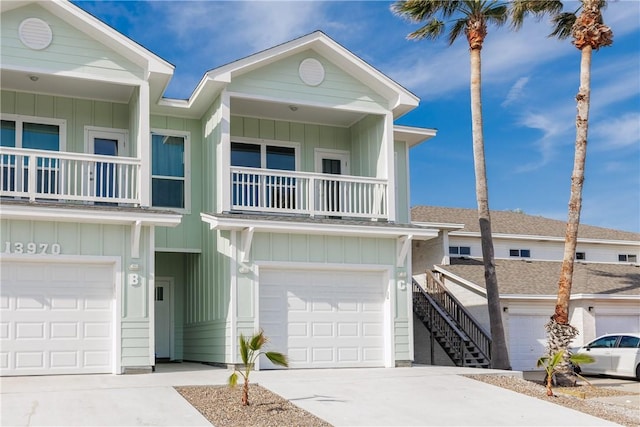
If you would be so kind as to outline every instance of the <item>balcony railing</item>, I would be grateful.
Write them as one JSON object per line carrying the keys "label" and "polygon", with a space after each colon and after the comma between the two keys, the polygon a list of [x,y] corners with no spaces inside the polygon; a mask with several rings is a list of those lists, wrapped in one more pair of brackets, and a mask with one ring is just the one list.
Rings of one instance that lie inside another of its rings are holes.
{"label": "balcony railing", "polygon": [[231,209],[238,211],[254,211],[266,213],[276,213],[299,214],[313,216],[342,217],[377,219],[387,219],[387,181],[382,179],[300,172],[293,172],[280,170],[231,167]]}
{"label": "balcony railing", "polygon": [[115,204],[140,204],[140,160],[131,158],[75,153],[0,147],[0,195],[6,197],[25,198],[31,201],[42,200],[93,202]]}

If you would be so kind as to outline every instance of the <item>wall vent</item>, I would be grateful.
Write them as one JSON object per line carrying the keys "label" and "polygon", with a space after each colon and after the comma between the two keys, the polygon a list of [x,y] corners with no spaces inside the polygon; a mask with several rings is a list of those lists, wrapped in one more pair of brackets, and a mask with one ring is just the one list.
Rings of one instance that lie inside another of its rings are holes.
{"label": "wall vent", "polygon": [[317,86],[321,84],[324,80],[325,76],[325,72],[324,68],[320,62],[316,59],[312,58],[308,58],[303,60],[300,64],[299,69],[299,75],[302,81],[306,84],[310,86]]}
{"label": "wall vent", "polygon": [[41,50],[46,48],[52,43],[52,31],[49,25],[43,20],[36,18],[27,18],[21,22],[18,31],[20,41],[26,46],[35,50]]}

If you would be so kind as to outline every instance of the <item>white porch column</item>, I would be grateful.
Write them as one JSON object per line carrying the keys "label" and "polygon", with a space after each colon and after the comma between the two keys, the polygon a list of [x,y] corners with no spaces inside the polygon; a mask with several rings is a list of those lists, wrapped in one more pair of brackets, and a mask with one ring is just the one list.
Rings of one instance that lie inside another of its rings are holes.
{"label": "white porch column", "polygon": [[394,143],[394,134],[393,117],[392,113],[387,113],[385,118],[382,150],[385,156],[388,185],[387,190],[387,205],[388,219],[391,223],[396,221],[396,188],[397,184],[395,166]]}
{"label": "white porch column", "polygon": [[141,195],[140,193],[141,206],[146,207],[151,207],[151,151],[150,128],[150,112],[149,85],[147,81],[140,83],[139,89],[138,110],[137,155],[141,161],[140,178]]}

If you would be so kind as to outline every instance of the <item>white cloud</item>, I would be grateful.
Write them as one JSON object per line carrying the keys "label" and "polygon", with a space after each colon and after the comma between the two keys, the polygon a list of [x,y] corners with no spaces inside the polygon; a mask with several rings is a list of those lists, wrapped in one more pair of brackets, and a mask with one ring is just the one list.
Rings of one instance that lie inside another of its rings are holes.
{"label": "white cloud", "polygon": [[529,81],[529,77],[520,77],[514,84],[509,91],[505,99],[500,106],[504,107],[508,106],[521,98],[524,92],[524,88]]}
{"label": "white cloud", "polygon": [[607,151],[615,149],[621,149],[629,147],[637,148],[640,143],[640,112],[632,112],[617,118],[601,121],[590,127],[590,133],[594,141],[594,151]]}
{"label": "white cloud", "polygon": [[554,158],[554,154],[558,147],[561,136],[566,135],[571,126],[566,123],[572,123],[565,120],[559,120],[552,114],[528,113],[520,120],[523,126],[541,131],[544,135],[532,143],[540,153],[540,158],[523,165],[517,167],[515,171],[520,173],[534,171],[546,165]]}

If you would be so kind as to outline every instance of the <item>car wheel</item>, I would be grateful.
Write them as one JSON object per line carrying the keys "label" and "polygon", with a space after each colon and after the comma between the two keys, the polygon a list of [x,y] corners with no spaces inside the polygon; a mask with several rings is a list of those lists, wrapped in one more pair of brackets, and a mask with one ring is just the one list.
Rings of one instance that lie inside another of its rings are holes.
{"label": "car wheel", "polygon": [[635,373],[637,382],[638,381],[640,381],[640,363],[636,368]]}

